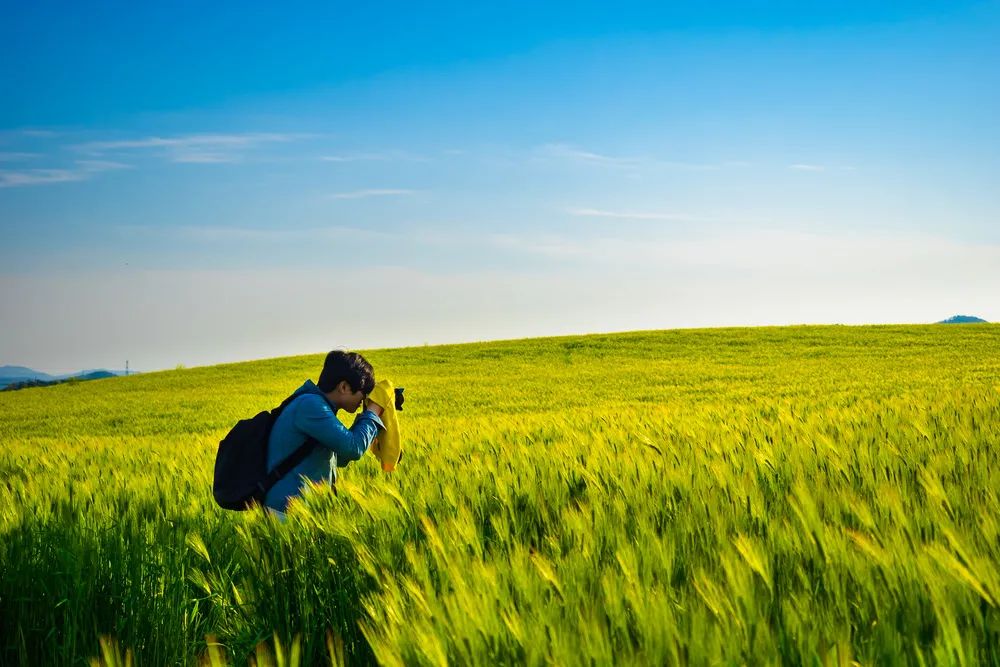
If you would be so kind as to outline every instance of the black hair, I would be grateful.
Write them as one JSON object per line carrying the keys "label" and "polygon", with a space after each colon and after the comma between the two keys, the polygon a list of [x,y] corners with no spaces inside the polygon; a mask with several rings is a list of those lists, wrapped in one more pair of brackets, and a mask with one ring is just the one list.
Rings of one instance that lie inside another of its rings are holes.
{"label": "black hair", "polygon": [[375,385],[374,372],[370,363],[360,353],[336,350],[328,353],[319,379],[318,386],[322,392],[330,392],[342,381],[346,381],[355,392],[360,390],[366,395],[372,391]]}

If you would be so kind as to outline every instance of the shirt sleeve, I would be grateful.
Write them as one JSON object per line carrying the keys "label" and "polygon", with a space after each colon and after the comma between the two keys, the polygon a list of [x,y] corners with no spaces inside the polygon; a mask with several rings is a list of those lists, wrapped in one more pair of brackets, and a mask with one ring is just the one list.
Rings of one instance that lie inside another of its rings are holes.
{"label": "shirt sleeve", "polygon": [[307,396],[297,407],[294,419],[296,428],[315,439],[322,445],[335,453],[338,466],[342,467],[346,463],[360,459],[370,446],[382,426],[381,419],[368,409],[358,415],[349,430],[342,424],[328,403],[320,396]]}

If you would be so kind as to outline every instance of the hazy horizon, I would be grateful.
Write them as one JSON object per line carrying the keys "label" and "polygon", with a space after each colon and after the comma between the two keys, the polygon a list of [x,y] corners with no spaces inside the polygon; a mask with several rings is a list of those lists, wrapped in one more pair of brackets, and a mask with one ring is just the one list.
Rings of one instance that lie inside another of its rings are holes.
{"label": "hazy horizon", "polygon": [[[527,336],[474,340],[461,340],[399,345],[387,345],[367,348],[361,347],[341,346],[330,349],[343,349],[365,352],[453,345],[501,343],[513,341],[595,335],[599,336],[651,332],[754,328],[795,327],[841,327],[919,326],[927,324],[938,325],[942,321],[930,323],[920,322],[902,322],[844,323],[797,323],[781,324],[701,326],[679,327],[668,329],[634,329],[551,334],[536,336]],[[135,368],[129,359],[129,372],[135,374],[227,364],[250,362],[297,356],[326,354],[329,350],[323,349],[264,357],[219,360],[193,364],[180,363],[170,366],[155,368]],[[126,367],[89,367],[55,370],[15,363],[1,362],[0,366],[21,366],[56,377],[77,373],[104,370],[124,373]],[[999,324],[987,320],[985,324]]]}

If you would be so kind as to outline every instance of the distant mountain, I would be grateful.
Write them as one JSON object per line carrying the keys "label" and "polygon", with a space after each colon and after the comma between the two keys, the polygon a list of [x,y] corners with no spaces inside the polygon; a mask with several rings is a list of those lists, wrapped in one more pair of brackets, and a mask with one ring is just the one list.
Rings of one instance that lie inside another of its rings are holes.
{"label": "distant mountain", "polygon": [[0,367],[0,379],[11,378],[17,378],[25,380],[32,379],[45,380],[47,381],[57,379],[55,376],[25,367],[19,366],[6,365]]}
{"label": "distant mountain", "polygon": [[[112,371],[105,369],[87,369],[75,373],[60,375],[55,379],[68,379],[72,378],[83,379],[97,379],[109,377],[121,376],[125,375],[125,371]],[[136,374],[138,372],[129,370],[129,375]]]}
{"label": "distant mountain", "polygon": [[987,323],[987,321],[974,316],[958,315],[937,323],[940,324],[950,324],[973,323]]}
{"label": "distant mountain", "polygon": [[[7,365],[0,367],[0,389],[11,388],[22,388],[30,386],[45,386],[62,382],[72,379],[82,381],[120,376],[124,375],[125,371],[110,371],[103,369],[84,370],[76,373],[64,374],[56,376],[25,367]],[[137,374],[134,370],[129,374]]]}
{"label": "distant mountain", "polygon": [[116,377],[119,373],[105,370],[96,370],[83,373],[72,377],[78,380],[104,379],[105,378]]}

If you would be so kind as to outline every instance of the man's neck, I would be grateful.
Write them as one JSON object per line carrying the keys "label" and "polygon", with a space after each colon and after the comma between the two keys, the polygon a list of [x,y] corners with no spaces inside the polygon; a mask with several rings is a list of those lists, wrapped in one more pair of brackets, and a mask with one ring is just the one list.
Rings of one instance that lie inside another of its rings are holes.
{"label": "man's neck", "polygon": [[323,395],[326,399],[335,413],[342,409],[336,402],[333,397],[333,393],[331,392],[329,393],[324,393]]}

